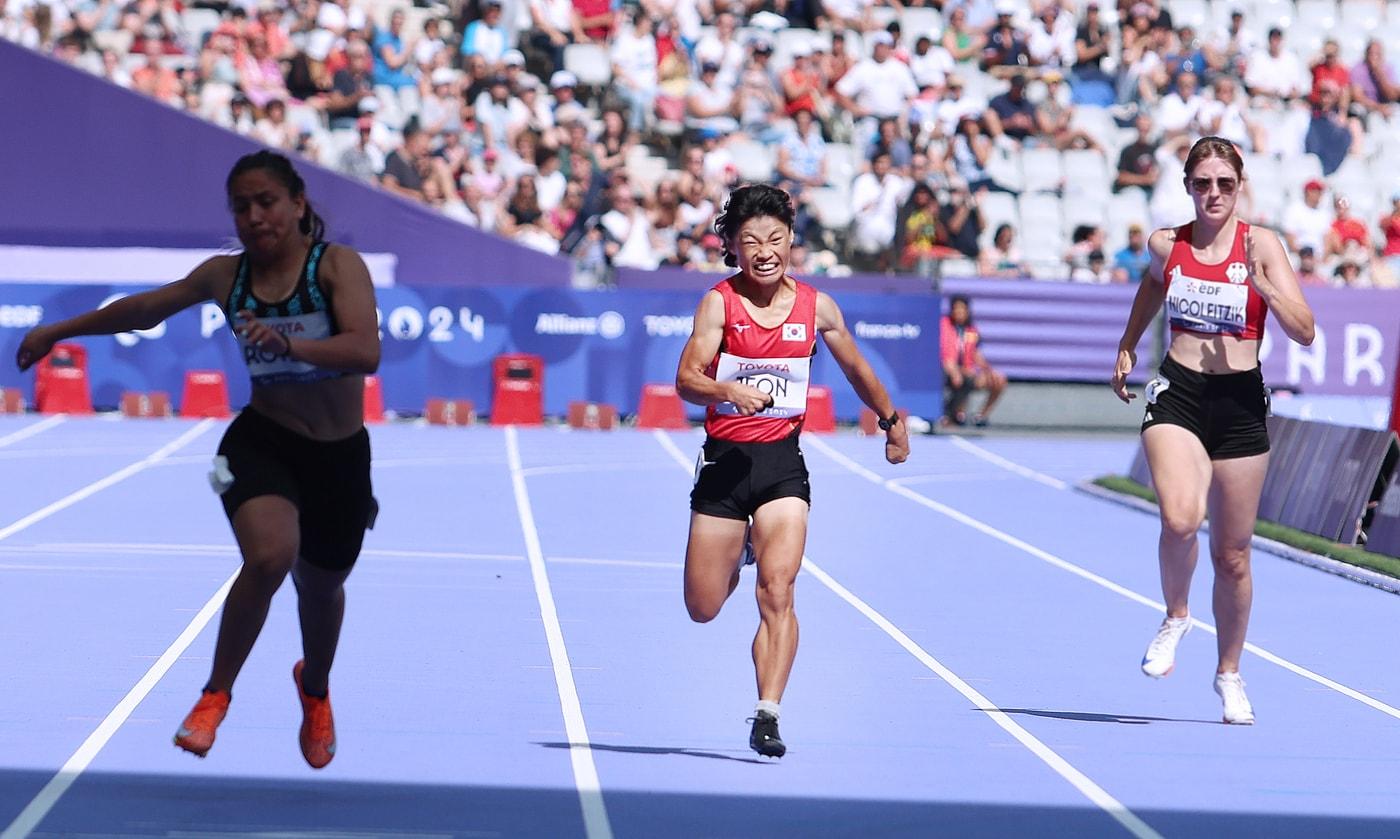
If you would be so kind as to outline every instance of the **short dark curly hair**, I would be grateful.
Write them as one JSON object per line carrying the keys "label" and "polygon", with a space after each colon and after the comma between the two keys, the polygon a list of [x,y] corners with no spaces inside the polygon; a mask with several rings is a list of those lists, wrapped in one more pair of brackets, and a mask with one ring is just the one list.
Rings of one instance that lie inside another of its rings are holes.
{"label": "short dark curly hair", "polygon": [[724,263],[731,267],[737,267],[737,255],[731,250],[730,243],[744,223],[753,218],[766,216],[778,219],[791,230],[794,224],[795,212],[790,195],[782,189],[764,184],[750,184],[739,187],[732,191],[722,211],[714,223],[714,228],[720,237],[724,247]]}

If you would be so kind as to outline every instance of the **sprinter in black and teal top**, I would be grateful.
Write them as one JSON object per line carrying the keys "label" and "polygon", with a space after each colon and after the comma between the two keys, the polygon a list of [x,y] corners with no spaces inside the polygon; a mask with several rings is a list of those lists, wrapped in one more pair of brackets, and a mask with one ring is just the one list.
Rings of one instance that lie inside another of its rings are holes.
{"label": "sprinter in black and teal top", "polygon": [[325,766],[335,754],[335,735],[328,694],[328,680],[345,608],[343,584],[359,554],[365,529],[371,526],[377,508],[371,493],[369,437],[363,425],[363,376],[377,370],[380,352],[374,293],[366,265],[352,248],[323,242],[324,225],[307,202],[304,182],[285,156],[264,150],[241,158],[229,174],[226,190],[243,253],[210,258],[181,280],[55,324],[36,327],[22,340],[16,362],[26,370],[61,340],[80,335],[110,334],[152,327],[187,307],[210,300],[222,303],[238,339],[253,382],[251,401],[227,428],[209,479],[222,501],[243,557],[243,566],[226,599],[210,677],[199,700],[176,733],[176,745],[201,757],[208,752],[229,705],[232,686],[263,626],[272,597],[290,571],[297,588],[305,657],[292,670],[304,716],[299,738],[303,756],[315,769]]}

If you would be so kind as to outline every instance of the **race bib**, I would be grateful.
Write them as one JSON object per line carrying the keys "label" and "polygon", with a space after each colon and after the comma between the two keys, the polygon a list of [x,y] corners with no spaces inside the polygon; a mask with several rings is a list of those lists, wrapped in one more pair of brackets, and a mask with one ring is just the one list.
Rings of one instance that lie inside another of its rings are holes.
{"label": "race bib", "polygon": [[[325,370],[307,362],[293,359],[287,353],[275,351],[270,348],[256,346],[246,340],[241,334],[236,332],[244,359],[254,382],[261,385],[295,381],[312,381],[337,375],[334,371]],[[323,311],[305,315],[259,318],[260,322],[291,339],[306,339],[315,340],[330,337],[331,332],[329,319]]]}
{"label": "race bib", "polygon": [[[720,382],[739,381],[773,397],[773,405],[754,416],[781,418],[795,417],[805,414],[811,357],[789,358],[753,359],[744,358],[721,352],[714,377]],[[714,406],[718,414],[739,414],[736,406],[727,401]]]}
{"label": "race bib", "polygon": [[1166,303],[1169,320],[1172,327],[1205,333],[1242,334],[1246,326],[1249,285],[1213,282],[1185,276],[1177,266],[1172,272]]}

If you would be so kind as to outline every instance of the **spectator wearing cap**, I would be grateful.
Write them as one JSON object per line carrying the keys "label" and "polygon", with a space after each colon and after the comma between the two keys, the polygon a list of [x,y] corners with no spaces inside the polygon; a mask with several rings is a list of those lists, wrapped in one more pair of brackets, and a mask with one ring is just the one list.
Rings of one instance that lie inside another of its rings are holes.
{"label": "spectator wearing cap", "polygon": [[856,119],[855,143],[859,148],[868,145],[877,130],[879,118],[901,118],[919,91],[908,66],[890,57],[894,39],[887,32],[877,31],[869,36],[873,46],[871,57],[858,63],[835,85],[836,100]]}
{"label": "spectator wearing cap", "polygon": [[1144,112],[1136,117],[1137,138],[1122,150],[1118,158],[1117,171],[1112,187],[1114,194],[1130,188],[1140,188],[1149,198],[1161,175],[1157,160],[1158,143],[1154,136],[1151,116]]}
{"label": "spectator wearing cap", "polygon": [[373,122],[372,118],[366,116],[358,119],[356,126],[356,139],[354,144],[345,149],[336,163],[336,169],[343,174],[366,183],[376,183],[385,167],[385,157],[382,151],[372,140]]}
{"label": "spectator wearing cap", "polygon": [[585,41],[585,36],[579,24],[579,18],[572,0],[528,0],[533,30],[529,36],[529,42],[538,51],[550,56],[550,72],[564,68],[564,48],[571,43],[581,43]]}
{"label": "spectator wearing cap", "polygon": [[1247,70],[1249,57],[1257,51],[1259,42],[1255,32],[1245,25],[1245,12],[1241,6],[1235,5],[1231,10],[1228,22],[1215,33],[1205,46],[1207,62],[1213,74],[1225,73],[1239,79],[1243,79]]}
{"label": "spectator wearing cap", "polygon": [[460,95],[457,87],[459,80],[457,71],[444,67],[439,67],[430,74],[430,88],[422,98],[419,113],[419,122],[431,137],[443,132],[460,130]]}
{"label": "spectator wearing cap", "polygon": [[784,101],[780,92],[780,80],[771,65],[773,49],[772,43],[765,37],[759,37],[753,42],[751,59],[741,73],[738,88],[741,104],[740,122],[741,128],[747,135],[769,146],[780,141],[787,132],[785,120]]}
{"label": "spectator wearing cap", "polygon": [[1151,254],[1148,249],[1143,226],[1135,222],[1127,227],[1127,244],[1114,255],[1112,270],[1112,281],[1118,283],[1137,283],[1141,281],[1151,261]]}
{"label": "spectator wearing cap", "polygon": [[467,25],[463,33],[459,52],[463,56],[481,55],[489,65],[493,66],[498,63],[507,46],[507,31],[502,21],[503,13],[501,0],[489,0],[483,5],[480,17]]}
{"label": "spectator wearing cap", "polygon": [[1077,60],[1075,43],[1076,29],[1072,15],[1062,12],[1055,0],[1049,0],[1042,4],[1037,15],[1037,22],[1031,28],[1026,41],[1027,52],[1031,64],[1039,68],[1049,68],[1067,71]]}
{"label": "spectator wearing cap", "polygon": [[1345,256],[1358,252],[1366,256],[1367,262],[1372,251],[1370,236],[1367,224],[1352,215],[1350,201],[1344,194],[1334,194],[1333,199],[1334,217],[1324,238],[1324,259],[1329,259],[1335,256]]}
{"label": "spectator wearing cap", "polygon": [[1057,69],[1050,69],[1043,72],[1041,77],[1046,86],[1044,97],[1036,107],[1037,121],[1040,133],[1056,148],[1061,150],[1076,149],[1087,149],[1102,152],[1102,148],[1095,138],[1083,130],[1073,127],[1074,108],[1070,92],[1066,89],[1062,72]]}
{"label": "spectator wearing cap", "polygon": [[1345,288],[1359,288],[1370,287],[1369,278],[1364,275],[1362,264],[1354,257],[1349,255],[1342,258],[1334,271],[1334,285]]}
{"label": "spectator wearing cap", "polygon": [[1290,102],[1303,96],[1309,88],[1309,75],[1294,52],[1284,48],[1284,33],[1278,26],[1268,30],[1265,49],[1254,52],[1249,58],[1244,80],[1246,89],[1259,105],[1274,108],[1285,108]]}
{"label": "spectator wearing cap", "polygon": [[966,4],[949,5],[945,9],[945,27],[940,40],[942,46],[957,64],[973,65],[979,60],[986,45],[986,35],[979,29],[974,29],[969,25]]}
{"label": "spectator wearing cap", "polygon": [[1111,43],[1107,28],[1101,20],[1099,0],[1091,0],[1086,6],[1084,19],[1077,27],[1074,37],[1074,59],[1071,66],[1069,79],[1077,97],[1086,104],[1107,106],[1113,104],[1112,78],[1102,67],[1103,60],[1110,55]]}
{"label": "spectator wearing cap", "polygon": [[987,112],[984,116],[988,134],[994,141],[1004,136],[1009,138],[1019,145],[1038,139],[1041,130],[1036,107],[1026,95],[1027,77],[1019,74],[1011,77],[1009,89],[991,99]]}
{"label": "spectator wearing cap", "polygon": [[693,133],[700,137],[723,137],[737,131],[739,126],[737,117],[741,112],[742,102],[734,88],[720,79],[720,65],[714,60],[707,59],[701,62],[699,78],[693,81],[687,94],[685,125]]}
{"label": "spectator wearing cap", "polygon": [[1325,239],[1333,220],[1333,213],[1322,202],[1325,185],[1321,180],[1312,179],[1304,184],[1301,199],[1295,199],[1285,210],[1282,221],[1282,227],[1290,251],[1297,253],[1303,246],[1311,247],[1315,253],[1322,253],[1325,248]]}
{"label": "spectator wearing cap", "polygon": [[376,97],[380,100],[381,110],[377,118],[384,120],[392,126],[402,125],[409,116],[417,113],[419,102],[415,68],[412,62],[414,44],[402,34],[406,15],[401,8],[391,12],[387,29],[376,31],[372,44],[374,59],[373,79]]}
{"label": "spectator wearing cap", "polygon": [[717,234],[711,232],[703,235],[700,240],[701,256],[695,263],[695,268],[700,271],[711,273],[729,273],[730,270],[723,260],[723,242]]}
{"label": "spectator wearing cap", "polygon": [[560,111],[567,106],[578,106],[577,97],[577,78],[572,72],[565,70],[558,70],[551,74],[549,83],[551,99],[551,107],[555,117],[556,123],[560,122]]}
{"label": "spectator wearing cap", "polygon": [[524,55],[520,50],[511,48],[505,51],[502,55],[499,65],[499,73],[505,77],[512,93],[517,93],[522,78],[525,74],[525,67],[526,61]]}
{"label": "spectator wearing cap", "polygon": [[1014,23],[1015,4],[1010,0],[996,0],[996,20],[989,32],[987,44],[983,52],[981,63],[982,69],[999,78],[1004,78],[1024,72],[1030,64],[1026,35]]}
{"label": "spectator wearing cap", "polygon": [[639,135],[648,129],[653,121],[659,82],[657,46],[651,17],[639,6],[630,11],[628,25],[620,27],[610,49],[613,76],[612,89],[627,103],[627,128],[635,135]]}
{"label": "spectator wearing cap", "polygon": [[791,50],[792,63],[782,74],[780,78],[784,102],[784,114],[793,118],[800,111],[807,111],[809,116],[826,118],[830,113],[822,77],[812,58],[812,49],[810,43],[798,42]]}
{"label": "spectator wearing cap", "polygon": [[1392,64],[1385,59],[1384,46],[1380,40],[1372,39],[1367,42],[1363,58],[1349,71],[1353,100],[1368,113],[1377,113],[1389,120],[1396,112],[1396,105],[1400,100],[1400,84],[1397,84],[1395,70]]}
{"label": "spectator wearing cap", "polygon": [[555,115],[546,97],[542,95],[542,85],[538,79],[532,75],[523,73],[517,86],[517,94],[509,102],[510,116],[507,131],[513,147],[518,135],[526,133],[551,143],[556,124]]}
{"label": "spectator wearing cap", "polygon": [[952,138],[956,133],[959,125],[964,118],[980,118],[986,103],[965,93],[963,77],[959,74],[950,74],[945,78],[946,86],[943,95],[937,102],[934,112],[934,118],[937,136]]}
{"label": "spectator wearing cap", "polygon": [[1323,174],[1330,175],[1339,168],[1349,152],[1354,151],[1358,153],[1364,150],[1364,130],[1359,119],[1348,115],[1343,104],[1345,93],[1331,78],[1324,78],[1319,83],[1304,143],[1304,152],[1317,155],[1322,164]]}

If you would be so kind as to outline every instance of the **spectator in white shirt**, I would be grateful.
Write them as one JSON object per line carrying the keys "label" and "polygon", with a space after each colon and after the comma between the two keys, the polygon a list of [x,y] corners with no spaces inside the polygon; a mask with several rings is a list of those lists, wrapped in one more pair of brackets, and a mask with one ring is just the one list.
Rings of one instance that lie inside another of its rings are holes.
{"label": "spectator in white shirt", "polygon": [[650,221],[644,209],[638,206],[629,184],[623,182],[615,185],[611,190],[612,208],[600,218],[600,222],[610,239],[605,245],[605,250],[614,266],[645,269],[655,269],[659,264],[660,243],[656,241]]}
{"label": "spectator in white shirt", "polygon": [[1158,108],[1158,123],[1164,137],[1169,137],[1194,133],[1199,130],[1198,117],[1204,101],[1197,89],[1198,80],[1195,74],[1190,72],[1183,72],[1177,77],[1176,89],[1162,98]]}
{"label": "spectator in white shirt", "polygon": [[857,129],[854,143],[859,148],[867,147],[876,133],[879,120],[886,117],[900,118],[919,91],[908,66],[890,57],[894,39],[888,32],[878,31],[870,35],[873,46],[871,58],[861,61],[836,83],[835,92],[839,103],[848,110],[857,121]]}
{"label": "spectator in white shirt", "polygon": [[852,230],[853,248],[859,254],[872,259],[880,271],[889,266],[891,259],[891,249],[894,243],[900,205],[907,194],[911,185],[903,178],[892,172],[890,154],[879,152],[872,162],[871,170],[858,176],[852,184],[851,197],[854,219]]}
{"label": "spectator in white shirt", "polygon": [[1244,82],[1249,95],[1256,98],[1256,104],[1267,107],[1284,107],[1291,101],[1303,97],[1309,90],[1311,81],[1302,63],[1294,53],[1283,48],[1283,31],[1277,27],[1269,30],[1266,49],[1250,56]]}
{"label": "spectator in white shirt", "polygon": [[1231,12],[1230,21],[1226,26],[1218,31],[1205,47],[1207,60],[1213,72],[1230,74],[1238,78],[1243,78],[1247,69],[1249,57],[1258,51],[1259,43],[1256,33],[1244,25],[1244,11],[1237,5]]}
{"label": "spectator in white shirt", "polygon": [[1247,117],[1237,98],[1236,82],[1234,78],[1222,75],[1217,77],[1212,85],[1214,98],[1202,102],[1197,118],[1202,134],[1224,137],[1247,152],[1262,153],[1268,151],[1268,145],[1262,126]]}
{"label": "spectator in white shirt", "polygon": [[1067,71],[1076,63],[1075,25],[1071,14],[1062,14],[1055,0],[1047,0],[1040,10],[1038,23],[1032,27],[1027,40],[1027,51],[1033,65]]}
{"label": "spectator in white shirt", "polygon": [[947,75],[955,71],[955,62],[951,54],[928,35],[921,35],[916,40],[914,53],[909,60],[910,71],[920,89],[931,87],[940,90],[945,86]]}
{"label": "spectator in white shirt", "polygon": [[1330,230],[1335,217],[1333,211],[1321,201],[1326,187],[1321,180],[1311,179],[1304,185],[1302,199],[1296,199],[1286,208],[1282,221],[1283,230],[1290,252],[1297,253],[1302,247],[1311,247],[1315,253],[1324,253],[1327,234]]}
{"label": "spectator in white shirt", "polygon": [[651,123],[658,89],[658,73],[657,50],[651,18],[640,7],[632,10],[630,26],[621,27],[615,36],[611,49],[613,72],[612,87],[628,104],[628,129],[635,133],[642,133]]}
{"label": "spectator in white shirt", "polygon": [[482,10],[482,16],[468,25],[463,33],[460,51],[463,56],[480,55],[493,67],[497,65],[506,48],[506,31],[502,21],[502,5],[500,0],[487,0]]}

